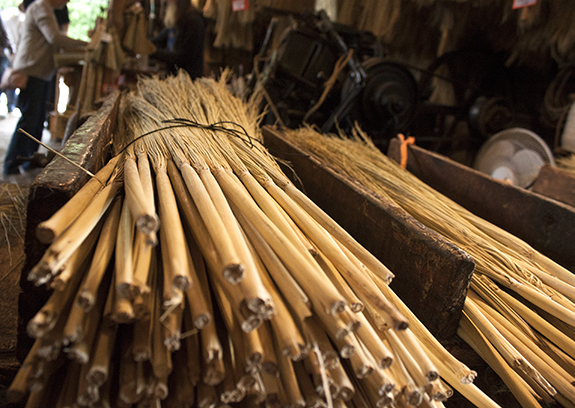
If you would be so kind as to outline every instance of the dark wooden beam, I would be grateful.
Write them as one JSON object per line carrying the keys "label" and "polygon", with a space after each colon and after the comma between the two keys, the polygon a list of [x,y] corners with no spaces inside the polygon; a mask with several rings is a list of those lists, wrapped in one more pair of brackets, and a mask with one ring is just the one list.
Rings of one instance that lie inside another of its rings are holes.
{"label": "dark wooden beam", "polygon": [[537,193],[556,200],[575,208],[575,173],[569,172],[556,167],[545,165],[541,169],[533,185],[532,190]]}
{"label": "dark wooden beam", "polygon": [[[469,255],[415,220],[401,209],[377,196],[354,180],[336,171],[320,159],[282,138],[281,132],[269,127],[264,127],[264,144],[274,156],[287,161],[297,176],[295,184],[367,249],[391,269],[396,276],[390,286],[430,330],[440,339],[448,338],[454,335],[457,328],[468,287],[475,266]],[[291,170],[283,169],[287,175],[292,174]]]}

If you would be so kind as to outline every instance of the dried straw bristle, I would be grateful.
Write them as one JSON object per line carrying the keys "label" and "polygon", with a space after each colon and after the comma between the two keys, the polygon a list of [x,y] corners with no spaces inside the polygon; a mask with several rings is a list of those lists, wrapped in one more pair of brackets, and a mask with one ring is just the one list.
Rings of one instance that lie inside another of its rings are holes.
{"label": "dried straw bristle", "polygon": [[[381,407],[403,397],[412,402],[433,398],[425,390],[433,390],[438,370],[430,358],[423,358],[430,344],[406,331],[419,323],[386,286],[393,274],[291,184],[262,144],[257,108],[234,97],[226,90],[226,72],[220,81],[204,78],[192,81],[185,73],[162,80],[142,77],[137,91],[122,99],[121,139],[115,140],[118,171],[94,197],[101,215],[88,217],[95,231],[103,230],[99,238],[72,223],[76,244],[86,252],[75,269],[68,266],[62,297],[55,297],[35,321],[36,343],[11,389],[16,397],[31,386],[30,372],[46,359],[47,354],[38,352],[48,346],[54,359],[66,340],[69,357],[80,356],[87,361],[80,371],[68,364],[68,378],[80,377],[77,396],[72,382],[62,389],[67,401],[82,403],[88,398],[116,392],[121,403],[156,404],[165,399],[167,406],[187,406],[180,390],[197,395],[198,406],[236,402],[288,406],[345,406],[358,394]],[[158,238],[155,242],[132,215],[146,212],[159,218]],[[92,333],[96,315],[100,329],[88,351],[81,334]],[[37,283],[58,278],[57,271],[43,274],[31,277]],[[87,287],[95,301],[88,318],[84,296]],[[56,259],[67,249],[49,248],[49,260]],[[468,369],[460,367],[458,382],[473,373]],[[105,254],[106,265],[90,256],[94,252]],[[94,251],[80,237],[89,237],[94,241]],[[102,238],[114,244],[114,258]],[[63,329],[75,335],[63,337]],[[125,188],[110,188],[121,182]]]}
{"label": "dried straw bristle", "polygon": [[[544,399],[551,395],[560,403],[575,404],[572,387],[565,385],[571,382],[574,371],[575,345],[575,279],[571,273],[536,251],[518,238],[474,215],[423,183],[380,152],[360,129],[356,129],[350,137],[324,136],[309,128],[285,132],[284,136],[357,180],[386,200],[393,202],[426,226],[441,234],[471,255],[476,265],[465,309],[468,320],[462,332],[473,346],[481,349],[504,377],[519,400],[532,402],[534,397]],[[536,316],[542,313],[556,324],[559,330],[544,324]],[[517,381],[517,375],[508,374],[500,363],[507,360],[508,370],[517,372],[526,382]],[[445,378],[455,388],[459,387]]]}

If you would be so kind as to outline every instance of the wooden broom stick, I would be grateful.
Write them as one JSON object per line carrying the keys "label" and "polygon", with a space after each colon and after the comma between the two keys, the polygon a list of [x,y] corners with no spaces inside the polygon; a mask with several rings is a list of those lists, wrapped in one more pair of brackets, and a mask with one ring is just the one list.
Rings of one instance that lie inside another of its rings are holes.
{"label": "wooden broom stick", "polygon": [[36,233],[37,237],[41,242],[46,244],[50,243],[66,229],[88,206],[95,196],[107,183],[112,173],[115,169],[120,156],[116,156],[109,161],[94,177],[89,179],[85,185],[65,204],[51,217],[38,225]]}

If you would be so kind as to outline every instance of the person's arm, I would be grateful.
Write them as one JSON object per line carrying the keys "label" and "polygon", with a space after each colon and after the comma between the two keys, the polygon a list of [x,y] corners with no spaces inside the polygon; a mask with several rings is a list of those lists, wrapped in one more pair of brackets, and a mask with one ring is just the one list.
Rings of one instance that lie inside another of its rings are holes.
{"label": "person's arm", "polygon": [[34,10],[34,19],[38,27],[48,42],[58,48],[84,48],[87,44],[85,41],[73,39],[64,35],[61,33],[54,14],[51,10],[42,7]]}

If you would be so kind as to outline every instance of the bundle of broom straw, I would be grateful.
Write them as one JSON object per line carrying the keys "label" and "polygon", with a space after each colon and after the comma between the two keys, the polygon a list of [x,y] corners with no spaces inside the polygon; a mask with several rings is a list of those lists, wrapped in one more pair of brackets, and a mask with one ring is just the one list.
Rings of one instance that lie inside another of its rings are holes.
{"label": "bundle of broom straw", "polygon": [[223,406],[348,407],[441,407],[452,391],[440,377],[467,393],[479,407],[497,406],[471,383],[476,374],[447,353],[388,287],[393,274],[289,182],[261,143],[256,102],[248,104],[233,97],[226,89],[226,73],[220,81],[204,78],[192,82],[184,72],[165,80],[141,79],[138,91],[123,98],[114,144],[118,154],[61,209],[37,228],[40,241],[52,243],[27,279],[54,289],[52,296],[28,325],[28,333],[36,340],[7,394],[14,401],[29,395],[27,407],[116,406],[219,407]]}
{"label": "bundle of broom straw", "polygon": [[443,235],[472,256],[476,265],[458,333],[503,379],[522,406],[533,407],[557,402],[565,407],[575,407],[575,276],[516,237],[476,216],[431,188],[381,153],[360,129],[355,129],[351,138],[325,137],[309,127],[296,131],[285,131],[285,137],[319,156],[336,168],[346,173],[382,197],[394,203],[428,227]]}

